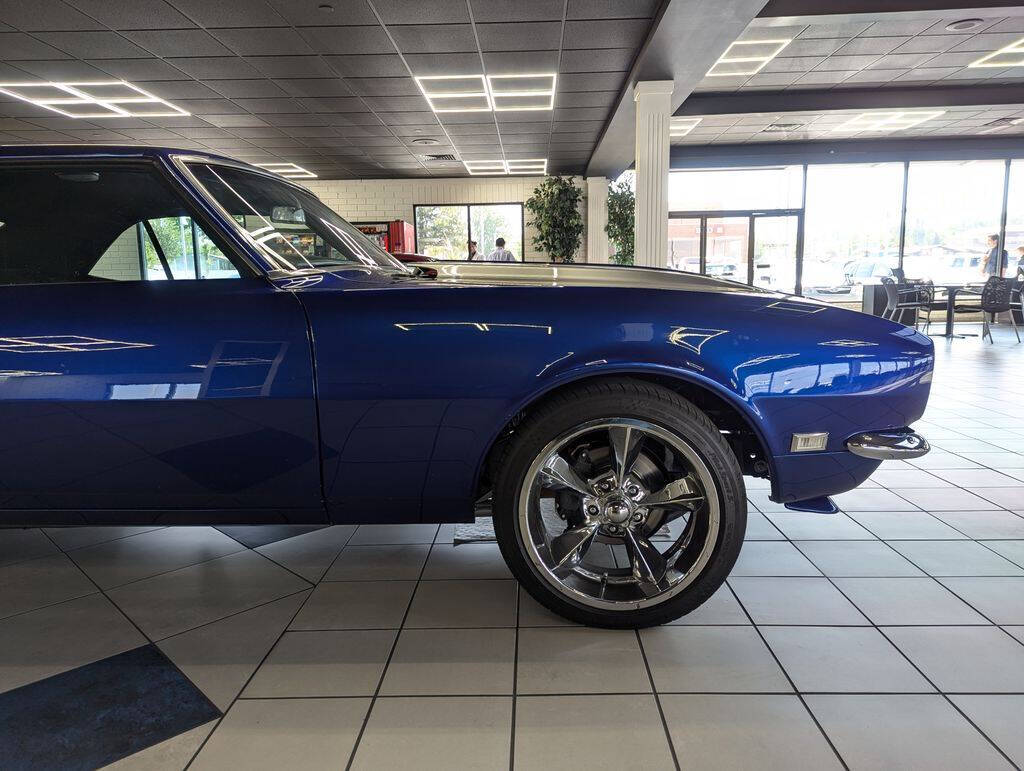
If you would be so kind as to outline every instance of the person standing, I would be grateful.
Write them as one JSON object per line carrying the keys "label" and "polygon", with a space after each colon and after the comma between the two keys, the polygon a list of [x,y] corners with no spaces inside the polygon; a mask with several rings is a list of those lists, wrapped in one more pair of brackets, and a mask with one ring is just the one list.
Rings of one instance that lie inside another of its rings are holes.
{"label": "person standing", "polygon": [[495,242],[496,247],[491,253],[486,256],[486,261],[495,262],[512,262],[516,261],[514,255],[509,250],[505,249],[505,239],[498,237]]}
{"label": "person standing", "polygon": [[477,242],[472,240],[468,241],[468,260],[471,261],[478,259]]}
{"label": "person standing", "polygon": [[996,233],[988,236],[987,243],[990,250],[984,259],[982,265],[982,272],[987,275],[1000,275],[1001,271],[1007,267],[1008,261],[1008,252],[1003,248],[1000,255],[999,242],[999,237]]}

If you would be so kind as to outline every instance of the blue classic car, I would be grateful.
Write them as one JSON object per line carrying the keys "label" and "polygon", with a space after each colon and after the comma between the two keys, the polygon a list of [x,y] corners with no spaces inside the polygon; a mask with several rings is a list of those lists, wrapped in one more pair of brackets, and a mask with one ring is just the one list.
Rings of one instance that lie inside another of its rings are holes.
{"label": "blue classic car", "polygon": [[828,495],[855,488],[885,459],[926,453],[927,443],[908,428],[926,408],[934,355],[928,337],[889,321],[712,278],[665,271],[604,266],[439,264],[429,277],[393,259],[299,185],[231,159],[168,149],[95,147],[5,147],[0,154],[0,523],[9,526],[109,524],[468,522],[483,509],[491,510],[500,548],[519,581],[537,600],[572,620],[603,626],[641,626],[666,622],[696,608],[721,585],[739,554],[746,522],[744,475],[770,479],[772,499],[805,510],[829,511]]}

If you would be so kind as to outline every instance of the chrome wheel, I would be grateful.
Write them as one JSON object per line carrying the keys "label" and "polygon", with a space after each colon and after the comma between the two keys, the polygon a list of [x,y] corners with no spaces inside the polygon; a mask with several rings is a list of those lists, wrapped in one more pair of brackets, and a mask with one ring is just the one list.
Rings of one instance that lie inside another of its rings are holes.
{"label": "chrome wheel", "polygon": [[519,494],[518,515],[526,551],[543,579],[561,594],[592,607],[621,611],[647,607],[666,601],[690,585],[707,566],[716,545],[720,522],[719,501],[713,475],[687,439],[661,426],[635,419],[614,418],[584,423],[553,439],[536,457],[526,473]]}

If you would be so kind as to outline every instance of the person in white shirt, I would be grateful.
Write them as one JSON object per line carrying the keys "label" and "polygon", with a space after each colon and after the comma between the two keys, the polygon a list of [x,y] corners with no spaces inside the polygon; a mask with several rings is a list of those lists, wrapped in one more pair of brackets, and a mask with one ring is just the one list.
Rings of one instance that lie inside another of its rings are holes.
{"label": "person in white shirt", "polygon": [[498,262],[512,262],[516,261],[514,255],[510,251],[505,249],[505,239],[498,237],[495,242],[496,248],[484,258],[485,261]]}

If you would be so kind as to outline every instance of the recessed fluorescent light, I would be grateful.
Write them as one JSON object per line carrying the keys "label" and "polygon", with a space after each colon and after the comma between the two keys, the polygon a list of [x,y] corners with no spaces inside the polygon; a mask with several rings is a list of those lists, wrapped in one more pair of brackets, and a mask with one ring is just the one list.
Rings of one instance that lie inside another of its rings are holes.
{"label": "recessed fluorescent light", "polygon": [[757,73],[770,61],[774,58],[790,43],[792,39],[774,39],[764,40],[734,41],[705,75],[710,76],[723,76],[752,75]]}
{"label": "recessed fluorescent light", "polygon": [[92,119],[115,117],[140,117],[187,116],[188,112],[126,81],[97,81],[93,82],[62,82],[0,83],[0,93],[68,117]]}
{"label": "recessed fluorescent light", "polygon": [[503,159],[495,160],[463,160],[463,163],[470,175],[506,174],[508,170]]}
{"label": "recessed fluorescent light", "polygon": [[970,63],[968,68],[1006,68],[1020,66],[1024,66],[1024,37],[1014,43],[992,52]]}
{"label": "recessed fluorescent light", "polygon": [[528,174],[545,175],[547,159],[512,159],[508,160],[496,159],[494,160],[463,160],[463,164],[470,175],[496,175],[519,174]]}
{"label": "recessed fluorescent light", "polygon": [[841,124],[833,127],[832,132],[848,132],[871,131],[888,132],[908,129],[919,124],[942,115],[946,112],[941,110],[926,112],[909,111],[889,112],[876,112],[860,114]]}
{"label": "recessed fluorescent light", "polygon": [[544,175],[546,172],[547,159],[510,159],[506,161],[507,169],[509,174],[535,174]]}
{"label": "recessed fluorescent light", "polygon": [[491,112],[493,107],[485,76],[481,75],[461,75],[421,76],[414,79],[426,99],[432,111],[436,113],[459,112]]}
{"label": "recessed fluorescent light", "polygon": [[273,163],[260,163],[252,164],[258,167],[277,174],[286,178],[316,178],[317,175],[293,163],[287,162],[277,162]]}
{"label": "recessed fluorescent light", "polygon": [[682,118],[672,117],[670,120],[670,137],[682,137],[688,134],[699,124],[702,119],[701,117],[691,118]]}
{"label": "recessed fluorescent light", "polygon": [[528,111],[553,110],[555,91],[557,77],[555,73],[544,73],[542,74],[518,74],[488,75],[487,80],[494,111]]}

